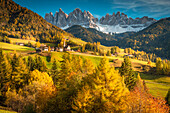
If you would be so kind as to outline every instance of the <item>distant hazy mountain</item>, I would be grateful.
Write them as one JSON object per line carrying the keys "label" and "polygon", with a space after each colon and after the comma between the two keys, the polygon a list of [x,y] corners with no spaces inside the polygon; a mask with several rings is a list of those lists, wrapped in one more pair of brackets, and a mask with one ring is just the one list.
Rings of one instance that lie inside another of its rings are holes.
{"label": "distant hazy mountain", "polygon": [[85,12],[87,11],[82,12],[81,10],[77,8],[72,12],[68,15],[61,10],[63,9],[60,8],[58,13],[57,11],[54,15],[50,12],[51,13],[46,13],[45,18],[47,21],[63,29],[65,29],[73,25],[80,25],[83,27],[90,28],[94,28],[100,31],[105,32],[109,32],[116,33],[114,32],[120,33],[130,31],[135,31],[135,32],[143,29],[147,27],[153,23],[157,21],[156,20],[152,18],[147,18],[149,17],[145,16],[141,18],[132,19],[131,16],[129,19],[128,16],[126,14],[118,12],[115,14],[114,12],[112,15],[106,14],[106,16],[101,18],[99,21],[99,19],[94,17],[89,11]]}
{"label": "distant hazy mountain", "polygon": [[120,41],[120,42],[122,42],[117,44],[121,47],[129,47],[147,52],[155,53],[157,55],[163,57],[161,58],[166,58],[170,59],[170,17],[168,18],[162,19],[153,24],[145,29],[144,29],[141,31],[136,33],[130,37],[129,38],[125,38]]}

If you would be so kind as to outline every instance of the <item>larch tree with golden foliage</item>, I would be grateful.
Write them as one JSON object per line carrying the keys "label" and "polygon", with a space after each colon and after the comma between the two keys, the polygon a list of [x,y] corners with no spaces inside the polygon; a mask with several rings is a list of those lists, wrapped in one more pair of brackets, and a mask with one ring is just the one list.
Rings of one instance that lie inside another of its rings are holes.
{"label": "larch tree with golden foliage", "polygon": [[18,91],[18,93],[17,94],[15,90],[12,91],[8,91],[7,93],[7,97],[6,101],[7,105],[13,109],[14,110],[19,112],[32,113],[46,113],[47,105],[48,101],[53,97],[56,95],[56,89],[54,86],[52,78],[45,72],[39,72],[38,70],[33,70],[29,76],[29,84],[24,87]]}
{"label": "larch tree with golden foliage", "polygon": [[[128,90],[125,86],[121,77],[118,72],[114,69],[115,68],[110,66],[108,59],[104,58],[103,58],[93,74],[89,75],[88,79],[85,79],[88,85],[83,88],[82,87],[82,91],[80,91],[79,90],[78,95],[74,102],[73,108],[74,110],[73,111],[81,112],[83,111],[84,112],[89,111],[87,112],[102,113],[108,113],[121,112],[125,110],[126,109],[126,105],[124,99],[125,99],[127,94],[128,94]],[[81,99],[79,98],[84,97],[84,99]]]}

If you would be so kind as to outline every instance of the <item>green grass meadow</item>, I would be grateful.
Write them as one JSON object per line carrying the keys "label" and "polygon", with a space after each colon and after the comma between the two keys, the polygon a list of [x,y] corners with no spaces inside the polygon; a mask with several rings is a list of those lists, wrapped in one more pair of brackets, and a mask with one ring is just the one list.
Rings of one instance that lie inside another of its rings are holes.
{"label": "green grass meadow", "polygon": [[0,42],[0,48],[5,49],[7,51],[15,51],[13,50],[19,51],[23,51],[21,52],[28,51],[35,51],[35,49],[33,48],[27,47],[25,46],[15,45],[7,43]]}
{"label": "green grass meadow", "polygon": [[161,97],[165,98],[163,97],[166,97],[167,94],[170,87],[170,77],[168,76],[161,75],[157,75],[145,74],[141,73],[140,75],[143,80],[145,80],[146,84],[146,85],[149,89],[149,92],[154,96]]}

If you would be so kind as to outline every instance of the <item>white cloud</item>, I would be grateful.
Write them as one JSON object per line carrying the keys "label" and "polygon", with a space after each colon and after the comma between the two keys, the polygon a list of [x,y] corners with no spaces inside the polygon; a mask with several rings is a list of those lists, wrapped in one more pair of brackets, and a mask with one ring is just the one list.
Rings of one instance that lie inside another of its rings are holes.
{"label": "white cloud", "polygon": [[121,9],[125,12],[127,12],[131,10],[131,11],[136,12],[146,13],[153,17],[157,17],[167,15],[169,14],[170,16],[170,1],[168,0],[113,0],[112,5],[113,3],[113,7],[111,8],[116,9]]}

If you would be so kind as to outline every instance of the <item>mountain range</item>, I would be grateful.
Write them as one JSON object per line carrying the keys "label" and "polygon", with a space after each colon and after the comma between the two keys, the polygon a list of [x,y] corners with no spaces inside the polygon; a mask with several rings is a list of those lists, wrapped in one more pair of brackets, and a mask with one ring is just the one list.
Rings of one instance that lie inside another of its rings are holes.
{"label": "mountain range", "polygon": [[153,18],[150,18],[146,16],[145,16],[141,18],[136,18],[134,19],[130,17],[128,19],[128,16],[126,14],[118,12],[115,14],[114,12],[112,15],[106,14],[106,16],[99,19],[94,17],[89,11],[83,11],[83,12],[78,8],[77,8],[72,12],[68,14],[64,13],[60,7],[59,12],[55,11],[57,12],[53,15],[53,12],[47,13],[46,12],[45,19],[46,20],[54,25],[55,25],[63,29],[65,29],[74,25],[80,25],[83,27],[90,28],[94,28],[98,30],[106,33],[110,32],[115,33],[115,32],[120,33],[130,31],[134,31],[136,32],[142,30],[155,22],[157,21]]}
{"label": "mountain range", "polygon": [[85,28],[79,25],[74,25],[64,30],[69,33],[70,33],[76,37],[80,38],[84,41],[93,43],[95,42],[99,42],[103,45],[107,46],[111,46],[116,45],[117,42],[122,39],[125,38],[132,36],[135,32],[128,32],[116,34],[115,33],[111,35],[112,34],[107,34],[97,30],[93,28]]}

